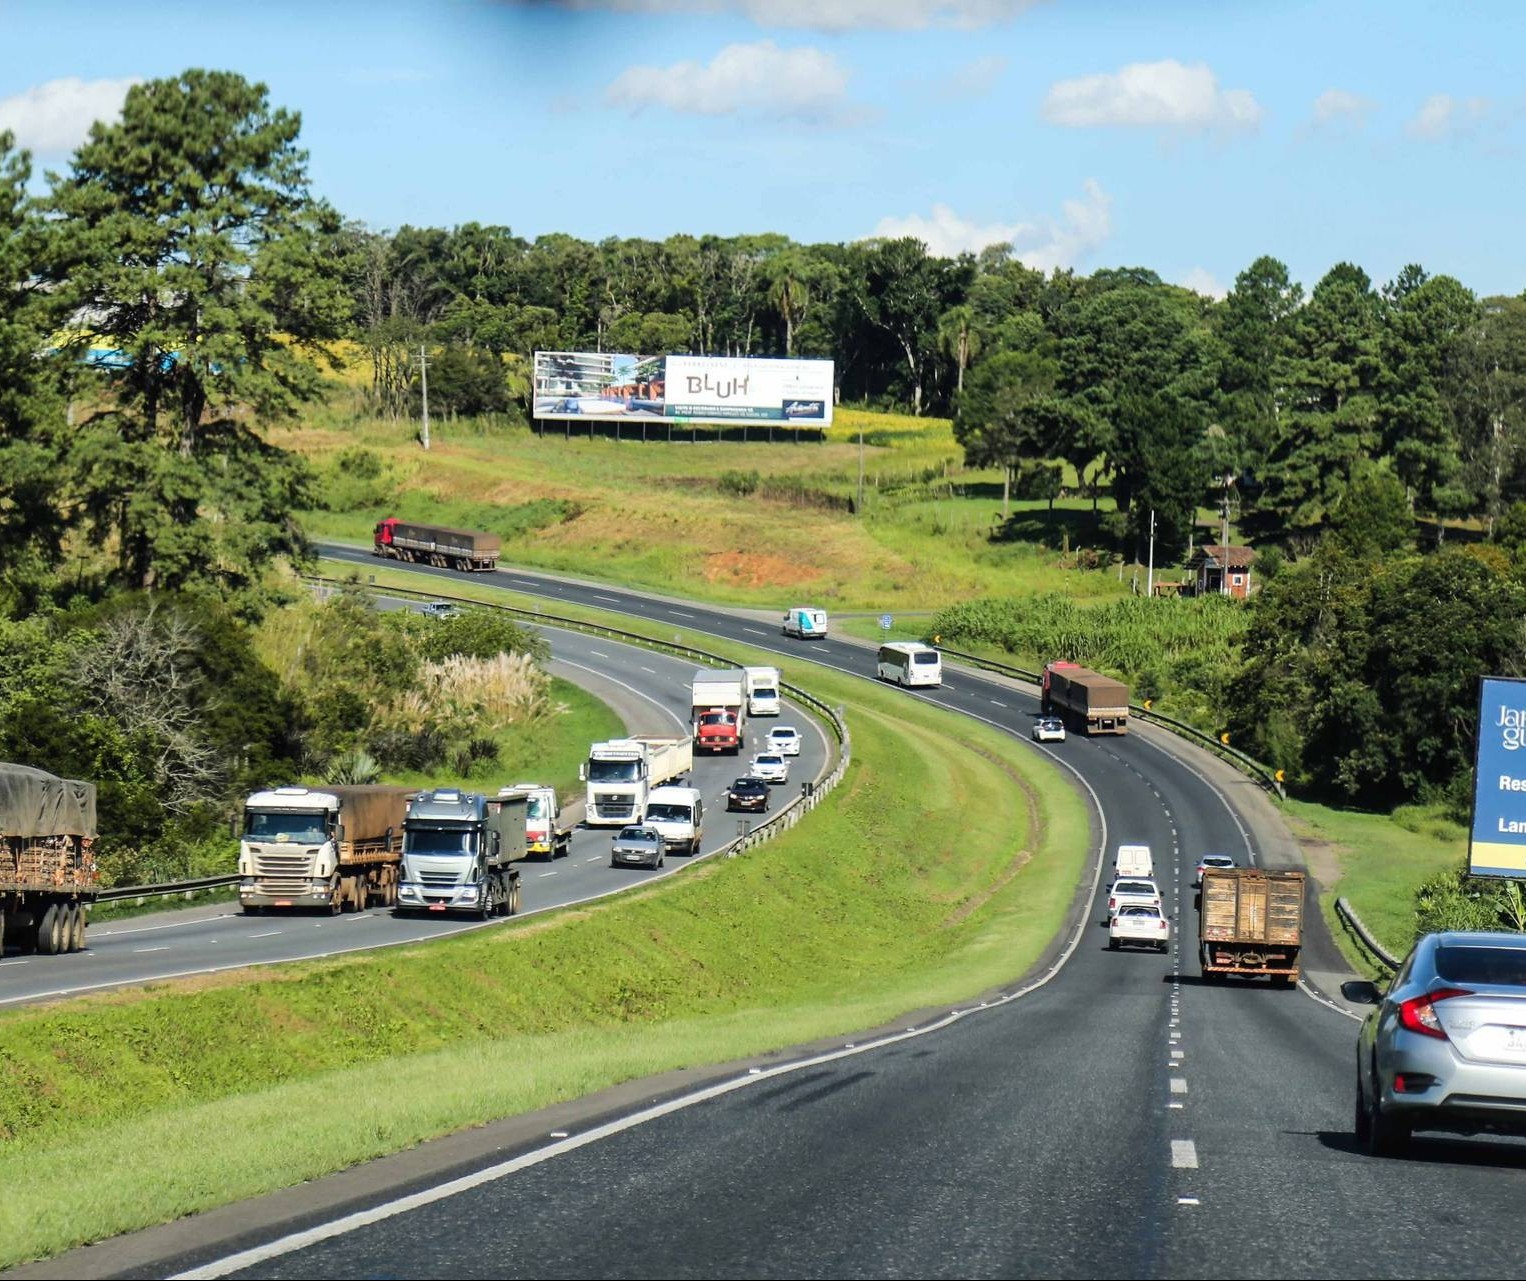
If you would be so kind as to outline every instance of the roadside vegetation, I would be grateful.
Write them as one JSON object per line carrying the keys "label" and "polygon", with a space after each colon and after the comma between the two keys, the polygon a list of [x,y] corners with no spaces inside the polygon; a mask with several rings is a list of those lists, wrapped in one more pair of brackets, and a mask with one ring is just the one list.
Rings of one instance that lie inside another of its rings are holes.
{"label": "roadside vegetation", "polygon": [[1050,785],[1048,768],[1023,742],[862,682],[813,670],[807,682],[822,697],[846,706],[856,751],[842,786],[803,824],[741,858],[701,865],[658,888],[437,944],[246,974],[194,980],[0,1015],[0,1175],[11,1190],[0,1210],[0,1266],[317,1176],[461,1128],[678,1066],[715,1062],[874,1025],[912,1009],[958,1000],[1009,981],[1034,961],[1056,932],[1090,856],[1087,817],[1076,793]]}

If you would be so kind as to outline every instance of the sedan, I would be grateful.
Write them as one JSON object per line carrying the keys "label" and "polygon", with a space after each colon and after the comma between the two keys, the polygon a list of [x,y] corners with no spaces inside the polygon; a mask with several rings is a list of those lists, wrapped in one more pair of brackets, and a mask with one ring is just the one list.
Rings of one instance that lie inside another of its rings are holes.
{"label": "sedan", "polygon": [[633,865],[646,866],[656,870],[664,865],[665,840],[657,829],[644,826],[631,826],[622,829],[612,840],[611,866]]}
{"label": "sedan", "polygon": [[1063,722],[1060,718],[1051,716],[1037,718],[1032,725],[1032,738],[1039,742],[1065,742],[1066,734]]}
{"label": "sedan", "polygon": [[801,747],[801,737],[797,729],[790,725],[779,725],[770,729],[766,742],[769,752],[776,752],[783,756],[799,756]]}
{"label": "sedan", "polygon": [[1122,906],[1111,919],[1109,926],[1109,949],[1114,950],[1125,944],[1152,947],[1164,952],[1168,949],[1170,934],[1169,923],[1158,907],[1135,904]]}
{"label": "sedan", "polygon": [[1122,878],[1114,882],[1109,891],[1105,924],[1110,924],[1113,918],[1125,906],[1144,906],[1153,908],[1158,911],[1162,908],[1162,899],[1155,881],[1141,878]]}
{"label": "sedan", "polygon": [[762,779],[750,777],[736,779],[727,791],[727,811],[742,810],[761,812],[766,811],[769,802],[770,792],[769,786]]}
{"label": "sedan", "polygon": [[1232,856],[1217,854],[1207,854],[1200,859],[1196,866],[1193,885],[1200,888],[1202,884],[1204,871],[1210,869],[1219,870],[1232,869],[1238,866],[1237,862]]}
{"label": "sedan", "polygon": [[755,754],[749,769],[750,776],[769,783],[782,784],[787,782],[789,767],[783,756],[775,752]]}
{"label": "sedan", "polygon": [[1369,981],[1344,982],[1341,993],[1351,1002],[1375,1006],[1364,1022],[1357,1043],[1354,1128],[1357,1142],[1372,1155],[1401,1156],[1416,1128],[1466,1134],[1486,1132],[1526,1136],[1526,937],[1519,933],[1459,932],[1430,933],[1419,939],[1386,994]]}

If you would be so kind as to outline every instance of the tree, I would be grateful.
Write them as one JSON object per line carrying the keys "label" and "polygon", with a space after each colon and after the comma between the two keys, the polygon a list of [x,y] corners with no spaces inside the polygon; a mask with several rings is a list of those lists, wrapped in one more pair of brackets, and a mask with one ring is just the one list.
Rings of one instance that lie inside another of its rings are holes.
{"label": "tree", "polygon": [[1224,348],[1219,419],[1235,448],[1237,469],[1247,465],[1257,470],[1276,438],[1285,395],[1280,379],[1292,350],[1292,322],[1302,302],[1302,288],[1291,280],[1286,266],[1273,257],[1261,256],[1236,278],[1235,285],[1216,312],[1214,320]]}
{"label": "tree", "polygon": [[1408,548],[1413,541],[1415,525],[1406,496],[1404,485],[1385,463],[1362,460],[1354,467],[1351,479],[1331,510],[1329,524],[1334,537],[1355,557],[1369,559],[1385,556]]}
{"label": "tree", "polygon": [[[82,429],[75,453],[75,478],[92,535],[115,546],[118,580],[135,587],[174,587],[204,580],[235,591],[247,587],[274,556],[304,556],[305,544],[289,515],[300,504],[304,472],[295,460],[264,443],[249,421],[282,417],[319,391],[312,355],[340,328],[341,298],[327,289],[322,265],[301,251],[313,244],[315,207],[307,194],[306,156],[296,145],[299,117],[269,107],[265,89],[231,73],[194,70],[129,89],[120,122],[93,125],[64,179],[55,179],[43,272],[60,325],[73,327],[62,354],[72,360],[93,343],[106,343],[120,354],[108,377],[115,406]],[[298,294],[333,303],[310,310],[287,305]],[[279,332],[282,322],[304,328]]]}
{"label": "tree", "polygon": [[1461,481],[1477,498],[1478,507],[1491,529],[1514,493],[1519,493],[1519,465],[1526,445],[1526,300],[1515,298],[1489,298],[1480,305],[1480,315],[1468,332],[1453,346],[1444,382],[1444,396],[1456,434],[1462,461]]}
{"label": "tree", "polygon": [[973,372],[968,386],[957,398],[954,425],[954,437],[964,448],[967,466],[1001,466],[1004,474],[1003,520],[1008,516],[1007,494],[1013,469],[1025,461],[1053,458],[1061,444],[1053,433],[1056,426],[1054,414],[1046,412],[1046,402],[1051,398],[1058,372],[1057,362],[1031,353],[1003,352],[982,363]]}

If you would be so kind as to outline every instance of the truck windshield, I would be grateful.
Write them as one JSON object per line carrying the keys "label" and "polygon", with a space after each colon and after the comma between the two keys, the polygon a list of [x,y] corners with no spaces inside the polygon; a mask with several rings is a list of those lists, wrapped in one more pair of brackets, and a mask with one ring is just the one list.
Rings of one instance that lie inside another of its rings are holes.
{"label": "truck windshield", "polygon": [[769,686],[759,686],[754,688],[753,692],[755,697],[770,699],[775,699],[779,696],[776,688]]}
{"label": "truck windshield", "polygon": [[701,715],[698,722],[702,726],[724,725],[729,726],[734,725],[735,721],[734,717],[727,713],[709,713]]}
{"label": "truck windshield", "polygon": [[410,828],[406,835],[406,849],[408,853],[422,855],[451,855],[474,852],[476,841],[473,833],[455,829]]}
{"label": "truck windshield", "polygon": [[528,799],[526,810],[526,818],[532,820],[545,820],[548,816],[549,807],[546,798],[541,796],[535,796]]}
{"label": "truck windshield", "polygon": [[244,839],[309,844],[321,844],[329,839],[324,814],[277,812],[245,811]]}
{"label": "truck windshield", "polygon": [[648,820],[661,821],[688,822],[692,817],[692,812],[688,806],[677,804],[664,804],[647,805],[645,813]]}
{"label": "truck windshield", "polygon": [[625,761],[591,760],[588,767],[588,781],[598,783],[618,783],[639,781],[640,773],[640,762],[635,760]]}
{"label": "truck windshield", "polygon": [[919,664],[937,664],[940,660],[940,654],[930,651],[918,651],[913,656],[913,662]]}

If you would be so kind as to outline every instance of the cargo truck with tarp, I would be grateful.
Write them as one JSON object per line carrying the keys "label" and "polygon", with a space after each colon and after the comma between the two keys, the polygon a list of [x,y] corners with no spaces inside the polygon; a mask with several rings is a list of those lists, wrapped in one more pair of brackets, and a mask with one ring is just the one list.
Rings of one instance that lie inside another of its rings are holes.
{"label": "cargo truck with tarp", "polygon": [[1122,682],[1070,662],[1056,661],[1046,665],[1043,672],[1041,702],[1043,715],[1059,715],[1072,731],[1088,734],[1123,734],[1127,732],[1129,705],[1129,688]]}
{"label": "cargo truck with tarp", "polygon": [[0,762],[0,946],[44,954],[79,951],[85,947],[88,909],[98,893],[99,874],[93,848],[96,837],[96,790],[92,783],[60,778],[40,769]]}
{"label": "cargo truck with tarp", "polygon": [[1198,905],[1201,972],[1206,981],[1220,981],[1231,976],[1270,976],[1273,984],[1292,987],[1298,981],[1306,874],[1299,870],[1271,871],[1255,868],[1210,868],[1204,868]]}
{"label": "cargo truck with tarp", "polygon": [[254,793],[246,799],[239,855],[239,896],[244,913],[254,915],[268,909],[319,907],[334,914],[396,904],[407,801],[417,789],[378,785],[335,785],[311,788],[292,785]]}
{"label": "cargo truck with tarp", "polygon": [[501,539],[499,534],[401,521],[393,516],[379,522],[374,529],[373,554],[377,556],[465,571],[489,571],[494,569],[501,551]]}

